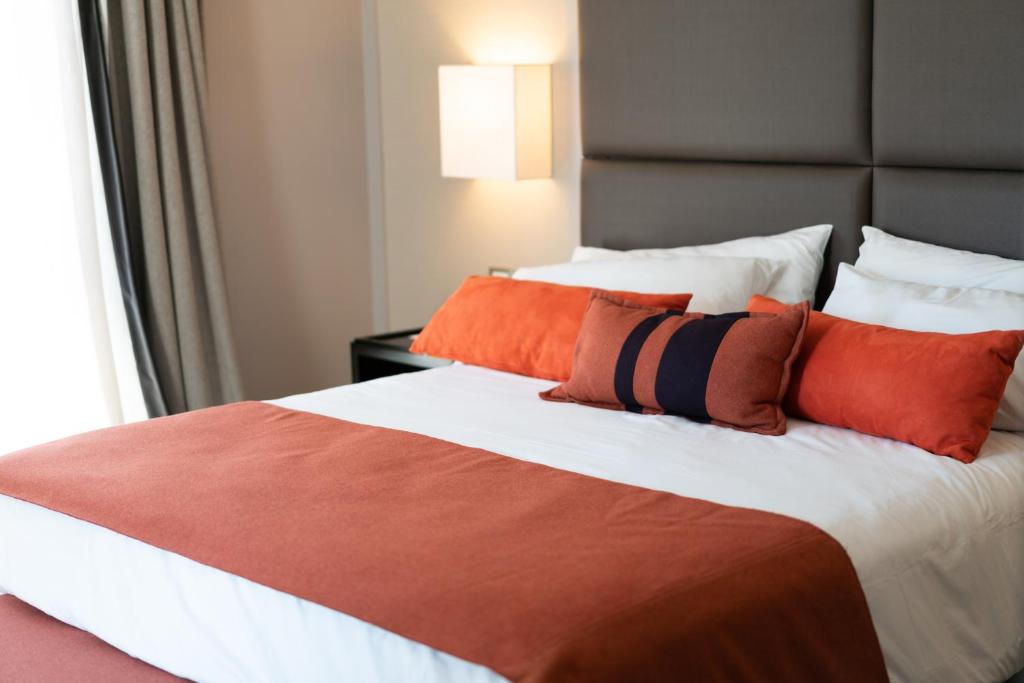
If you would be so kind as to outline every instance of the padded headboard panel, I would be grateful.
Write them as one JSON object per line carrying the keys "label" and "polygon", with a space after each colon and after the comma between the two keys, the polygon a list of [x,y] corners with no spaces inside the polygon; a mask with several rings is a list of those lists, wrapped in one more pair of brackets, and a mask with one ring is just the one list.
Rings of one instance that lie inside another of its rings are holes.
{"label": "padded headboard panel", "polygon": [[1010,0],[579,0],[583,147],[582,238],[584,245],[629,248],[698,244],[831,222],[835,229],[818,298],[819,306],[831,288],[838,262],[855,260],[862,224],[874,224],[896,235],[1024,260],[1024,1]]}

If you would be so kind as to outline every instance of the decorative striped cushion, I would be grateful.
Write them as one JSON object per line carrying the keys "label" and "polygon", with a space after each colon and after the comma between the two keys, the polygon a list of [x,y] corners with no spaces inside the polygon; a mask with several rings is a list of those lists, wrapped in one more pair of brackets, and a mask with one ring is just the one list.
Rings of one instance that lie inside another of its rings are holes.
{"label": "decorative striped cushion", "polygon": [[777,435],[785,433],[787,421],[780,405],[788,385],[791,365],[799,351],[810,305],[806,302],[790,306],[776,315],[744,312],[710,315],[652,308],[632,303],[605,293],[595,292],[591,297],[574,352],[572,372],[569,381],[539,395],[545,399],[644,413],[680,415],[694,420],[762,434]]}

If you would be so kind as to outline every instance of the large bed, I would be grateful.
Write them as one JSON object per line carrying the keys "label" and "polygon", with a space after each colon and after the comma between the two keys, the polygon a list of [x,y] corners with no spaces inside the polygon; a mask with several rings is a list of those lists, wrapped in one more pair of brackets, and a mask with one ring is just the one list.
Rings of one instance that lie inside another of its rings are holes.
{"label": "large bed", "polygon": [[[701,244],[830,221],[835,226],[818,290],[818,304],[828,297],[840,262],[855,260],[862,224],[882,225],[898,236],[1024,260],[1024,41],[1024,5],[1014,0],[856,0],[804,1],[580,0],[583,147],[582,244],[620,249]],[[979,458],[969,466],[900,442],[793,419],[785,436],[766,437],[673,417],[616,412],[538,400],[554,383],[458,363],[448,367],[270,401],[271,406],[422,435],[594,478],[801,520],[835,538],[853,564],[891,681],[1005,681],[1024,667],[1024,433],[992,431]],[[200,681],[358,680],[501,680],[497,671],[364,620],[90,522],[11,496],[0,495],[0,589],[167,672]],[[493,615],[480,615],[480,631],[494,627]]]}
{"label": "large bed", "polygon": [[[674,418],[618,413],[540,402],[535,395],[552,383],[462,364],[277,400],[281,406],[374,425],[411,431],[588,475],[728,504],[775,512],[807,521],[835,536],[849,554],[864,589],[892,681],[1002,680],[1021,665],[1024,617],[1024,503],[1024,434],[992,433],[983,457],[969,467],[908,445],[836,428],[796,421],[785,436],[770,439]],[[53,616],[91,632],[126,652],[179,675],[196,680],[500,680],[494,672],[401,637],[367,623],[81,521],[6,497],[0,497],[1,585]]]}

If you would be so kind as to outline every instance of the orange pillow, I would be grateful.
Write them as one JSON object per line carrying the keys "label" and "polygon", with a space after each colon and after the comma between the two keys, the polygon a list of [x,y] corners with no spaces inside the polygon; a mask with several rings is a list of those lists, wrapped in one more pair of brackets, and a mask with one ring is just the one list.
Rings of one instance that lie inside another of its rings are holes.
{"label": "orange pillow", "polygon": [[[910,443],[936,454],[949,456],[966,463],[974,461],[989,433],[999,403],[1024,341],[1024,331],[996,331],[958,335],[909,331],[847,320],[812,311],[784,404],[789,415]],[[763,296],[754,296],[746,308],[758,312],[781,312],[786,305]]]}
{"label": "orange pillow", "polygon": [[[573,352],[590,296],[593,288],[564,285],[496,277],[469,276],[434,315],[412,345],[411,351],[486,367],[544,379],[563,381],[570,377]],[[692,294],[647,294],[613,292],[624,299],[647,306],[685,311]]]}
{"label": "orange pillow", "polygon": [[593,294],[576,345],[571,379],[539,395],[546,400],[578,403],[589,406],[650,414],[671,414],[738,430],[778,436],[786,432],[786,417],[780,406],[788,384],[792,364],[799,351],[809,309],[807,302],[788,307],[778,314],[740,312],[720,314],[682,313],[637,305],[605,293]]}

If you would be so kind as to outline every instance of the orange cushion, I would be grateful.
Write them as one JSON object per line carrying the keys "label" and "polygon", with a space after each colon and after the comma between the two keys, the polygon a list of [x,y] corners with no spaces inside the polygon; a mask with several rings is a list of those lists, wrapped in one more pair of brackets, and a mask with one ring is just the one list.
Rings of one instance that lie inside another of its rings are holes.
{"label": "orange cushion", "polygon": [[[974,461],[988,435],[1001,398],[1024,341],[1024,331],[996,331],[958,335],[917,332],[855,322],[812,311],[807,327],[801,352],[796,361],[784,406],[789,415],[914,444],[935,454],[950,456],[965,463]],[[766,297],[754,296],[748,304],[749,311],[780,312],[786,305]]]}
{"label": "orange cushion", "polygon": [[788,307],[778,314],[741,312],[720,314],[682,313],[641,306],[604,293],[593,294],[576,345],[571,379],[539,395],[546,400],[581,403],[589,406],[651,414],[669,414],[726,427],[768,435],[780,435],[786,432],[786,417],[780,405],[787,388],[792,364],[799,351],[810,304],[806,302]]}
{"label": "orange cushion", "polygon": [[[496,277],[470,276],[442,306],[415,340],[411,351],[539,378],[563,381],[570,377],[574,347],[593,288],[572,286]],[[617,296],[642,305],[685,311],[691,298],[691,294],[645,294],[614,292]]]}

